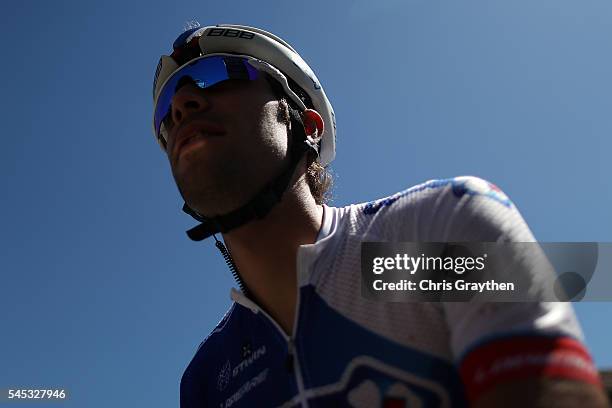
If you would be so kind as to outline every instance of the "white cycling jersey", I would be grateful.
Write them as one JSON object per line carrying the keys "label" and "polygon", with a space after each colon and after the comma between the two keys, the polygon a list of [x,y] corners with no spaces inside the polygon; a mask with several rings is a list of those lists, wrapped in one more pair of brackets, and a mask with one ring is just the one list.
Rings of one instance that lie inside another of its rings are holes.
{"label": "white cycling jersey", "polygon": [[432,180],[380,200],[339,208],[324,206],[324,223],[315,244],[300,246],[297,257],[298,291],[297,317],[292,335],[288,337],[263,309],[235,289],[230,292],[234,303],[219,324],[200,346],[181,380],[181,407],[254,407],[291,406],[314,407],[437,407],[464,406],[496,384],[535,375],[546,375],[598,383],[597,373],[582,342],[582,334],[570,304],[541,302],[519,303],[395,303],[370,301],[361,296],[361,241],[409,242],[486,241],[533,242],[534,237],[512,202],[493,184],[475,177],[458,177],[452,179]]}

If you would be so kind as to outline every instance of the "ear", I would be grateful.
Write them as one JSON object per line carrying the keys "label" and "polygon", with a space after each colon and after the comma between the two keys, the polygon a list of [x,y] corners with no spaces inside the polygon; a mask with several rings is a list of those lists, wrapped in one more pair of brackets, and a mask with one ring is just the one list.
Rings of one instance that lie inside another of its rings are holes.
{"label": "ear", "polygon": [[324,124],[323,120],[321,116],[317,111],[310,109],[306,109],[303,113],[303,121],[306,135],[314,137],[318,139],[320,138],[324,130]]}

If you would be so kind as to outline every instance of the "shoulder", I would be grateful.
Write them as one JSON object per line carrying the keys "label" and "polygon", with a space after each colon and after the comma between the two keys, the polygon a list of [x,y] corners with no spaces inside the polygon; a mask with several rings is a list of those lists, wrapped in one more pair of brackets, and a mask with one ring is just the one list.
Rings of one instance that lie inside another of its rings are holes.
{"label": "shoulder", "polygon": [[[430,241],[495,241],[505,234],[511,240],[531,241],[533,238],[522,217],[509,197],[492,182],[475,176],[461,176],[450,178],[430,180],[386,197],[353,206],[353,211],[367,224],[375,224],[387,231],[396,229],[395,239]],[[370,230],[377,230],[376,226],[370,225]]]}
{"label": "shoulder", "polygon": [[460,176],[451,178],[429,180],[401,191],[389,196],[362,204],[364,213],[369,214],[374,214],[383,209],[397,203],[396,207],[413,202],[422,201],[426,201],[443,197],[447,199],[459,199],[465,196],[475,196],[486,197],[508,208],[512,208],[512,203],[499,187],[487,180],[474,176]]}

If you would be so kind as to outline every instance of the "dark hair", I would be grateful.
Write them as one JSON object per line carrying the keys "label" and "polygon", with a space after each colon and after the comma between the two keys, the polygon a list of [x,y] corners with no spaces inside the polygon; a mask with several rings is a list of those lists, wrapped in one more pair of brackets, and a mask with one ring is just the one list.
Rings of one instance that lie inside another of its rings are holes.
{"label": "dark hair", "polygon": [[[332,198],[332,193],[333,177],[330,171],[318,162],[316,153],[312,150],[308,150],[307,155],[307,163],[306,180],[310,190],[317,204],[327,204]],[[290,122],[289,106],[297,110],[295,103],[286,95],[284,90],[280,84],[273,78],[269,74],[264,72],[263,74],[279,101],[278,119],[287,126]],[[296,89],[296,93],[303,101],[308,108],[314,109],[310,100],[306,94],[300,89]],[[303,126],[302,118],[299,123]],[[294,84],[295,88],[298,85]]]}

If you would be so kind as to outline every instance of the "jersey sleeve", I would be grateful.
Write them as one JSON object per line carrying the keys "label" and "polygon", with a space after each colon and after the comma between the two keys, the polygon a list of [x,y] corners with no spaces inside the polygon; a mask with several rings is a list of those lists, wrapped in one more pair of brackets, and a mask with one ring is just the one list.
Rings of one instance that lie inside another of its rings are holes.
{"label": "jersey sleeve", "polygon": [[[599,383],[599,377],[584,343],[583,335],[570,302],[531,302],[463,302],[443,303],[442,306],[451,335],[451,347],[469,398],[473,400],[497,383],[541,375]],[[436,238],[443,236],[445,241],[482,242],[535,242],[535,238],[521,215],[509,198],[493,183],[474,177],[458,177],[441,192],[443,196],[437,198],[436,205],[437,215],[431,224]],[[521,259],[521,273],[538,274],[536,263],[530,264],[530,257],[513,254],[516,259]]]}

